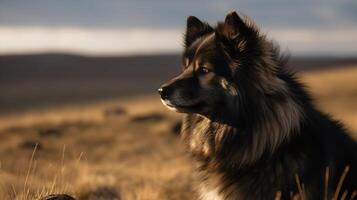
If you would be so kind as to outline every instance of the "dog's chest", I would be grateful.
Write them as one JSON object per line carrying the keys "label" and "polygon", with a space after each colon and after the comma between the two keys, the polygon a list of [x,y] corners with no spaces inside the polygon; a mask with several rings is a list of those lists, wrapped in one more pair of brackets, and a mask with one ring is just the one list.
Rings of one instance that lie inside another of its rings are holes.
{"label": "dog's chest", "polygon": [[229,182],[229,183],[224,181],[223,174],[217,173],[209,173],[206,171],[197,171],[196,173],[197,177],[200,182],[200,184],[198,190],[200,198],[200,200],[237,200],[242,199],[237,186],[236,183]]}
{"label": "dog's chest", "polygon": [[222,196],[218,193],[218,189],[208,189],[205,185],[201,185],[200,189],[199,190],[200,199],[203,200],[223,200]]}

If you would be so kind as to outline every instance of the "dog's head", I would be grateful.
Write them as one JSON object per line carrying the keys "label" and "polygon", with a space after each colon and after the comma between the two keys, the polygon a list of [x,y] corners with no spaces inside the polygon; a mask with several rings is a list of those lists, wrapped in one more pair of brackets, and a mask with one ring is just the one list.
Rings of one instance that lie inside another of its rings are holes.
{"label": "dog's head", "polygon": [[220,23],[214,28],[207,24],[192,16],[187,18],[187,27],[185,37],[185,47],[182,59],[183,72],[179,75],[161,86],[158,90],[163,104],[169,108],[178,112],[191,113],[197,113],[206,116],[213,115],[220,111],[224,111],[228,109],[236,109],[241,98],[245,95],[243,90],[252,87],[247,83],[255,80],[251,80],[258,74],[253,72],[259,63],[264,61],[264,52],[266,52],[266,40],[258,32],[255,26],[250,22],[240,17],[235,11],[227,15],[224,22]]}

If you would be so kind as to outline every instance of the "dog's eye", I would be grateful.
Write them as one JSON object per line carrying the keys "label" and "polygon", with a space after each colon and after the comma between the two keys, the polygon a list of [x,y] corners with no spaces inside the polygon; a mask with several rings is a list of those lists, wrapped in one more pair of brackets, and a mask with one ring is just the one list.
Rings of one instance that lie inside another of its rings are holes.
{"label": "dog's eye", "polygon": [[198,72],[202,74],[205,74],[210,72],[210,70],[208,68],[204,67],[200,67]]}

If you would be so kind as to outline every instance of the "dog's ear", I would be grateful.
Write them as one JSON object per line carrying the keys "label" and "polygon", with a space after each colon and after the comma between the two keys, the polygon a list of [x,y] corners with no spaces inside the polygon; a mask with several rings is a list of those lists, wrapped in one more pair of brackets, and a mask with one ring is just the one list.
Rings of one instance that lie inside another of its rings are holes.
{"label": "dog's ear", "polygon": [[224,25],[225,23],[227,34],[229,35],[226,35],[232,39],[234,39],[240,33],[244,34],[245,33],[249,30],[249,28],[242,18],[234,11],[232,12],[227,14],[225,20]]}
{"label": "dog's ear", "polygon": [[246,47],[244,46],[248,43],[246,42],[251,40],[257,38],[258,33],[257,31],[251,22],[248,22],[240,17],[235,11],[232,12],[227,14],[224,23],[219,23],[216,30],[216,35],[225,46],[232,49],[233,50],[241,50]]}
{"label": "dog's ear", "polygon": [[213,32],[213,28],[206,23],[203,22],[198,19],[198,18],[193,16],[189,16],[187,19],[186,33],[185,36],[185,46],[187,47],[191,45],[196,39],[206,34]]}

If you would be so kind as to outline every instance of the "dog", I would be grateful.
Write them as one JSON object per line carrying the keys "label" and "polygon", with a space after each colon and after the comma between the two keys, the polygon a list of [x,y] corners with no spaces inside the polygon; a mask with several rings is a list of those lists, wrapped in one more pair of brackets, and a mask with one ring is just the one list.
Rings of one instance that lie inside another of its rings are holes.
{"label": "dog", "polygon": [[186,31],[184,38],[184,50],[182,58],[182,73],[161,86],[158,91],[162,102],[169,109],[184,114],[181,135],[197,166],[198,191],[202,200],[216,200],[306,199],[312,200],[341,198],[342,194],[349,198],[357,198],[357,144],[347,133],[342,124],[317,109],[307,91],[288,66],[286,57],[281,54],[277,45],[266,37],[251,20],[232,11],[226,17],[224,22],[218,22],[215,28],[193,16],[188,17]]}

